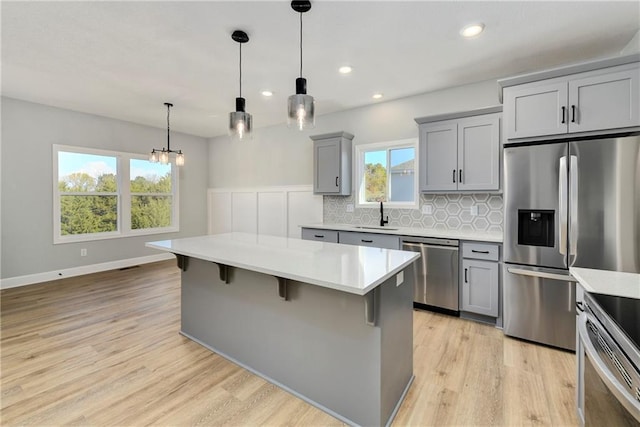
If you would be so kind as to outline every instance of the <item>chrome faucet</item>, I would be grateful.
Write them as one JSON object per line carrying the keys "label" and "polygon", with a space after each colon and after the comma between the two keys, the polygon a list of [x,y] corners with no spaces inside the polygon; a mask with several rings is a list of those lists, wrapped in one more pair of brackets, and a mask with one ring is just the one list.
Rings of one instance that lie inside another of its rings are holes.
{"label": "chrome faucet", "polygon": [[388,216],[388,214],[386,220],[384,219],[383,210],[383,203],[381,200],[380,205],[380,226],[383,227],[384,225],[389,223]]}

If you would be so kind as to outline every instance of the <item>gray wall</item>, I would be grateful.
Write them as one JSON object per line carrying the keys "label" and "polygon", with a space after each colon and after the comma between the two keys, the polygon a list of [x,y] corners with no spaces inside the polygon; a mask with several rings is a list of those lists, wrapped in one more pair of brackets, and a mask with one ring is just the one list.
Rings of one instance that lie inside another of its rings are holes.
{"label": "gray wall", "polygon": [[[286,124],[256,129],[252,140],[232,143],[227,135],[210,139],[209,162],[209,187],[217,188],[259,187],[281,185],[308,185],[312,183],[312,142],[308,136],[327,132],[344,131],[354,134],[353,144],[378,142],[417,137],[419,132],[414,118],[437,114],[474,109],[498,104],[498,90],[495,80],[491,80],[442,90],[316,117],[316,129],[302,132],[287,128]],[[286,117],[286,105],[276,106],[282,109],[283,121]],[[259,125],[259,117],[254,117],[254,124]],[[317,105],[316,110],[322,111],[322,105]]]}
{"label": "gray wall", "polygon": [[[146,153],[153,147],[160,147],[166,144],[166,130],[2,97],[1,103],[2,111],[1,182],[1,277],[6,278],[156,254],[159,252],[143,247],[146,241],[205,234],[207,229],[206,195],[208,166],[208,144],[204,138],[171,132],[172,146],[182,149],[186,154],[186,165],[180,169],[180,232],[75,243],[53,245],[52,196],[52,144],[58,144],[115,150],[136,153]],[[88,256],[80,258],[80,248],[87,248]],[[159,124],[163,123],[163,117],[158,117]]]}

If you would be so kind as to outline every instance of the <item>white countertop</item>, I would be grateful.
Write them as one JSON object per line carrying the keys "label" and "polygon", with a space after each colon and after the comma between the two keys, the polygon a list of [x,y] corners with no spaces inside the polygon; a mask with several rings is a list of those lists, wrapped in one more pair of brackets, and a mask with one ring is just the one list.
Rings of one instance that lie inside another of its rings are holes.
{"label": "white countertop", "polygon": [[[338,290],[359,295],[364,295],[409,265],[419,257],[418,253],[394,250],[329,243],[290,238],[242,233],[230,233],[160,241],[148,242],[146,246],[164,251],[214,262]],[[414,284],[404,283],[410,287]]]}
{"label": "white countertop", "polygon": [[587,292],[638,299],[640,299],[640,274],[591,269],[571,267],[569,270],[571,274],[583,287]]}
{"label": "white countertop", "polygon": [[364,232],[405,236],[443,238],[498,243],[503,243],[503,232],[468,231],[431,229],[429,228],[416,228],[389,226],[379,227],[381,226],[365,226],[350,224],[328,224],[318,223],[316,224],[305,224],[300,226],[304,228],[313,228],[331,230]]}

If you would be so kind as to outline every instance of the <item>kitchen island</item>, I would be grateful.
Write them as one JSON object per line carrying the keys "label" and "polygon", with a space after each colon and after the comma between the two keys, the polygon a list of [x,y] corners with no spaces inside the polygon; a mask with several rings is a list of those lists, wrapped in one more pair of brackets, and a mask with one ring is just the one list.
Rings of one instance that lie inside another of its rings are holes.
{"label": "kitchen island", "polygon": [[175,254],[181,271],[181,333],[224,357],[298,396],[348,424],[373,426],[390,424],[413,379],[412,301],[413,297],[411,264],[420,256],[416,253],[241,233],[231,233],[147,243],[147,246]]}

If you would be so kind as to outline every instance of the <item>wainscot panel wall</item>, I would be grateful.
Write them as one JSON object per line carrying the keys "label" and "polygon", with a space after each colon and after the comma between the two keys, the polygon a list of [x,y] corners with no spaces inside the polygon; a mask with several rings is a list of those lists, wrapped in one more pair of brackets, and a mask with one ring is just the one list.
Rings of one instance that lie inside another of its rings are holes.
{"label": "wainscot panel wall", "polygon": [[[158,128],[150,127],[93,115],[2,97],[1,196],[1,265],[0,278],[4,279],[72,269],[92,265],[118,262],[123,260],[153,256],[159,253],[143,245],[148,241],[207,234],[207,211],[208,145],[206,139],[171,131],[171,144],[186,152],[186,165],[179,169],[180,232],[111,239],[79,243],[53,244],[52,195],[52,144],[59,144],[145,154],[153,147],[160,147],[166,144],[166,129],[162,129],[165,111],[158,109]],[[87,256],[80,257],[80,248],[87,248]]]}

